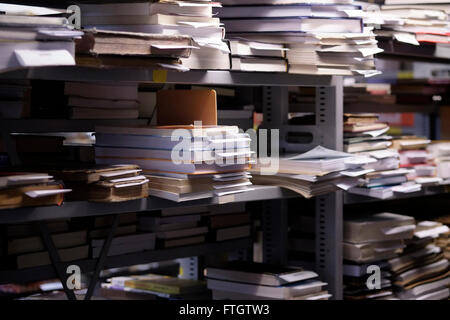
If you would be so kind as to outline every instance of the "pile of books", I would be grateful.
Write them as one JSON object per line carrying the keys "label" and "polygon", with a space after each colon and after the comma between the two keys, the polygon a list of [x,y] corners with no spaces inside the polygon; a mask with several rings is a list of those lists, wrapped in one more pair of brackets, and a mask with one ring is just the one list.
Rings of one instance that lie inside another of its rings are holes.
{"label": "pile of books", "polygon": [[[15,224],[6,227],[7,246],[6,255],[2,257],[2,268],[11,269],[19,269],[36,267],[51,264],[50,257],[43,242],[37,226],[32,224]],[[87,240],[87,230],[71,230],[69,227],[69,221],[65,220],[55,220],[47,223],[47,228],[51,235],[54,245],[58,252],[62,262],[66,262],[76,260],[87,259],[89,254],[89,246]]]}
{"label": "pile of books", "polygon": [[70,119],[137,119],[139,116],[138,89],[137,84],[129,84],[123,85],[116,83],[113,84],[99,83],[65,82],[64,93],[67,97],[70,110]]}
{"label": "pile of books", "polygon": [[[270,55],[271,59],[263,58],[257,59],[255,49],[250,61],[254,61],[251,69],[261,71],[271,71],[284,68],[284,61],[280,55],[281,45],[287,47],[288,73],[312,74],[357,75],[371,76],[379,73],[375,67],[373,55],[382,51],[378,46],[371,28],[365,28],[362,18],[363,12],[360,6],[353,5],[351,1],[329,1],[325,4],[321,1],[285,1],[281,3],[276,1],[250,0],[222,0],[224,7],[217,10],[227,31],[227,37],[240,42],[249,47],[274,48],[274,54]],[[232,58],[239,64],[246,63],[249,59],[244,55],[240,58]]]}
{"label": "pile of books", "polygon": [[[108,251],[107,256],[121,255],[151,250],[155,250],[155,233],[137,231],[137,213],[120,214],[118,225],[114,233],[114,236]],[[113,223],[113,216],[101,216],[99,217],[95,217],[93,224],[93,229],[89,230],[91,253],[91,258],[99,258],[106,238]]]}
{"label": "pile of books", "polygon": [[232,262],[225,266],[209,267],[204,270],[208,288],[212,290],[213,300],[327,300],[332,296],[323,287],[328,284],[319,280],[318,276],[315,272],[302,269],[303,268],[293,268],[259,263],[245,262]]}
{"label": "pile of books", "polygon": [[167,248],[204,243],[208,232],[208,227],[203,225],[201,222],[201,213],[205,211],[205,208],[191,207],[186,208],[176,208],[164,209],[160,211],[143,214],[139,215],[138,230],[145,232],[152,232],[156,234],[157,244],[157,248]]}
{"label": "pile of books", "polygon": [[251,171],[253,175],[252,182],[258,185],[274,185],[289,189],[298,193],[306,198],[317,196],[336,191],[340,189],[346,190],[357,183],[357,177],[366,173],[366,169],[360,168],[372,160],[367,157],[359,157],[346,153],[332,150],[319,146],[307,152],[299,155],[281,157],[263,158],[259,158],[258,163]]}
{"label": "pile of books", "polygon": [[[93,28],[97,30],[91,34],[113,36],[112,41],[116,38],[135,39],[134,53],[139,48],[144,51],[136,52],[156,57],[161,56],[181,58],[183,70],[194,69],[230,69],[229,48],[223,40],[225,31],[221,26],[219,17],[213,16],[212,8],[220,6],[220,2],[211,1],[173,0],[166,0],[162,1],[131,2],[108,4],[81,4],[82,22],[85,28]],[[132,54],[129,48],[117,47],[119,52],[115,54]],[[175,63],[161,62],[163,67],[175,67]],[[145,61],[141,61],[141,65],[145,65]],[[121,40],[125,43],[130,41]],[[96,39],[100,40],[96,35]]]}
{"label": "pile of books", "polygon": [[[107,279],[107,282],[101,284],[101,295],[108,297],[115,296],[118,297],[118,292],[114,295],[112,291],[124,292],[129,293],[135,293],[132,297],[134,300],[138,295],[140,299],[148,299],[163,298],[171,300],[190,300],[207,299],[210,297],[204,281],[184,279],[168,276],[153,274],[147,274],[145,275],[135,275],[123,277],[115,277]],[[120,298],[127,298],[128,295],[122,294]]]}
{"label": "pile of books", "polygon": [[399,299],[406,300],[446,300],[450,295],[449,285],[450,283],[450,264],[448,260],[444,255],[443,250],[435,244],[435,239],[441,234],[449,233],[449,228],[441,223],[434,221],[419,221],[414,233],[414,238],[407,241],[407,245],[401,255],[387,261],[388,267],[392,275],[392,280],[394,287],[395,294]]}
{"label": "pile of books", "polygon": [[[393,295],[392,286],[389,270],[386,271],[386,260],[396,257],[401,253],[405,247],[405,240],[412,238],[416,227],[414,218],[407,216],[390,213],[381,213],[373,215],[359,215],[356,217],[344,217],[344,241],[343,245],[344,269],[344,298],[353,300],[362,299],[376,299],[389,297]],[[375,271],[369,267],[375,266],[380,277],[376,283],[370,282],[369,278]]]}
{"label": "pile of books", "polygon": [[62,183],[54,180],[52,176],[45,173],[6,172],[0,172],[0,209],[4,209],[33,206],[61,205],[64,199],[64,194],[70,192],[72,189],[65,189]]}
{"label": "pile of books", "polygon": [[1,28],[0,33],[0,69],[5,70],[23,67],[51,66],[60,65],[75,65],[75,46],[73,40],[83,35],[83,32],[72,30],[67,20],[68,12],[64,10],[41,7],[8,4],[2,3],[0,6],[0,24]]}
{"label": "pile of books", "polygon": [[51,172],[64,181],[66,185],[71,187],[73,191],[70,195],[70,200],[80,200],[100,202],[117,202],[140,199],[148,197],[148,180],[145,176],[141,175],[141,169],[136,165],[115,165],[111,166],[105,165],[95,165],[93,166],[83,166],[80,168],[72,168],[55,170]]}
{"label": "pile of books", "polygon": [[211,242],[217,242],[250,237],[252,233],[251,218],[250,213],[246,211],[245,203],[231,203],[227,204],[209,206],[208,211],[202,214],[202,219],[209,228],[209,237]]}
{"label": "pile of books", "polygon": [[149,180],[149,194],[155,196],[178,202],[205,198],[218,197],[223,200],[234,194],[251,190],[250,176],[247,171],[250,167],[250,139],[248,134],[240,133],[238,128],[234,126],[158,126],[154,127],[97,127],[96,132],[96,163],[101,164],[120,164],[124,162],[133,163],[139,165]]}

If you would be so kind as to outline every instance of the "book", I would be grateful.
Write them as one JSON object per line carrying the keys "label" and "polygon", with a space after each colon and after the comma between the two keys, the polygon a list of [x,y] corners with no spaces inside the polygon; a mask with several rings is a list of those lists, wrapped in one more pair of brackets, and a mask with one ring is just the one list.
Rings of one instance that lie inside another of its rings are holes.
{"label": "book", "polygon": [[240,213],[221,215],[217,215],[209,216],[207,220],[210,228],[213,229],[228,227],[237,225],[241,225],[245,224],[250,223],[250,214],[245,212],[241,213]]}
{"label": "book", "polygon": [[[35,237],[19,238],[8,239],[8,255],[17,255],[32,252],[44,251],[46,249],[40,237],[36,236]],[[52,234],[51,237],[54,244],[55,248],[60,249],[64,248],[80,246],[87,243],[87,231],[75,231],[72,232]]]}
{"label": "book", "polygon": [[181,16],[157,13],[152,15],[125,15],[103,16],[85,16],[82,22],[86,25],[95,25],[99,26],[104,25],[125,25],[129,24],[134,25],[146,24],[163,25],[182,25],[186,24],[211,26],[220,27],[220,19],[213,17]]}
{"label": "book", "polygon": [[366,215],[355,217],[348,217],[344,219],[344,241],[355,243],[361,243],[398,240],[403,239],[409,239],[413,237],[415,228],[415,220],[413,217],[391,213],[386,212],[373,215]]}
{"label": "book", "polygon": [[273,57],[284,58],[286,49],[283,44],[274,44],[268,43],[247,41],[239,39],[235,40],[230,40],[230,48],[232,56],[243,56],[266,57]]}
{"label": "book", "polygon": [[392,258],[396,256],[401,253],[405,246],[402,240],[391,240],[387,241],[375,242],[361,243],[357,243],[343,242],[343,253],[344,259],[355,262],[360,263],[365,263]]}
{"label": "book", "polygon": [[318,277],[318,276],[315,272],[306,270],[302,268],[293,268],[261,263],[243,262],[236,261],[227,264],[223,267],[207,267],[205,270],[205,276],[209,279],[214,279],[238,282],[254,284],[274,287]]}
{"label": "book", "polygon": [[203,235],[199,236],[185,237],[173,239],[162,239],[158,241],[158,246],[164,248],[180,247],[181,246],[193,245],[203,243],[205,242],[205,237],[206,236]]}
{"label": "book", "polygon": [[50,184],[30,185],[0,190],[0,209],[6,209],[33,206],[61,205],[64,199],[64,193],[72,191],[69,189],[62,189],[64,188],[62,184]]}
{"label": "book", "polygon": [[223,241],[241,238],[248,237],[251,235],[251,226],[249,225],[241,225],[243,226],[239,226],[223,228],[217,229],[215,232],[216,237],[215,238],[216,241]]}
{"label": "book", "polygon": [[135,276],[131,277],[131,279],[124,282],[125,286],[131,288],[146,290],[176,295],[191,293],[200,292],[205,290],[205,282],[196,280],[182,279],[175,278],[167,276],[152,275]]}
{"label": "book", "polygon": [[346,132],[357,133],[369,131],[373,131],[383,129],[388,127],[388,125],[384,123],[353,123],[351,124],[344,124],[344,131]]}
{"label": "book", "polygon": [[199,235],[206,234],[208,231],[208,227],[196,227],[194,228],[169,231],[165,231],[157,232],[155,236],[159,239],[171,239],[180,238]]}
{"label": "book", "polygon": [[[18,269],[30,268],[35,267],[46,265],[50,265],[51,261],[48,252],[44,251],[42,252],[30,253],[17,256],[17,265]],[[89,251],[89,245],[79,246],[70,248],[60,249],[59,248],[58,253],[62,262],[67,262],[76,260],[87,259]]]}
{"label": "book", "polygon": [[246,57],[232,57],[231,70],[247,71],[256,72],[287,72],[288,66],[286,60],[282,59],[270,58],[250,57]]}
{"label": "book", "polygon": [[246,18],[240,18],[222,19],[226,30],[231,33],[236,32],[328,32],[331,30],[338,33],[359,33],[363,32],[363,25],[361,19],[347,18],[332,18],[310,17],[277,17],[275,18],[266,18],[262,19]]}

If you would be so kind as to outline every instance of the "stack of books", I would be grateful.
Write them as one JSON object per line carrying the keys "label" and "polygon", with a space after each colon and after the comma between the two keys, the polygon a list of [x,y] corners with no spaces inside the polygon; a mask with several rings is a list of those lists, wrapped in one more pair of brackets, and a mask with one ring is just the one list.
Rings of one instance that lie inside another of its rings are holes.
{"label": "stack of books", "polygon": [[83,35],[83,32],[71,29],[68,22],[66,10],[54,9],[40,7],[8,4],[2,3],[0,6],[0,10],[3,14],[0,17],[0,24],[1,28],[0,33],[0,69],[5,70],[23,67],[53,66],[62,65],[75,65],[75,45],[73,40]]}
{"label": "stack of books", "polygon": [[64,93],[67,97],[70,110],[69,118],[74,119],[137,119],[139,116],[138,89],[137,84],[131,84],[121,85],[117,83],[112,84],[100,83],[65,82]]}
{"label": "stack of books", "polygon": [[[381,272],[385,267],[385,260],[393,258],[402,252],[405,247],[405,240],[412,238],[416,227],[414,218],[407,216],[390,213],[380,213],[378,214],[344,218],[344,233],[343,254],[345,262],[344,265],[344,295],[346,299],[366,299],[385,298],[392,295],[393,293],[391,288],[392,284],[389,278],[390,274],[385,272]],[[371,289],[368,285],[368,278],[374,273],[368,266],[373,266],[377,267],[381,277],[377,287]]]}
{"label": "stack of books", "polygon": [[414,238],[408,241],[403,254],[387,261],[388,266],[392,275],[392,279],[396,296],[400,299],[405,300],[444,300],[448,299],[450,292],[449,288],[450,282],[450,264],[448,260],[444,255],[443,250],[435,244],[435,239],[441,235],[449,232],[449,228],[441,223],[434,221],[423,221],[418,222],[414,234]]}
{"label": "stack of books", "polygon": [[324,288],[327,283],[320,281],[317,274],[312,271],[305,270],[301,268],[293,268],[259,263],[245,262],[232,262],[225,266],[209,267],[204,270],[208,288],[212,290],[213,300],[328,300],[331,296]]}
{"label": "stack of books", "polygon": [[71,194],[71,200],[80,200],[100,202],[117,202],[140,199],[148,197],[148,180],[145,176],[141,175],[141,169],[136,165],[115,165],[111,166],[105,165],[96,165],[92,166],[84,166],[80,168],[63,169],[52,171],[52,173],[60,178],[69,186],[74,190]]}
{"label": "stack of books", "polygon": [[[136,232],[137,222],[137,216],[134,212],[129,214],[123,214],[119,216],[119,223],[111,243],[107,256],[122,255],[130,253],[140,252],[155,249],[155,234],[147,232]],[[91,249],[91,258],[98,258],[100,255],[106,238],[102,233],[107,234],[113,222],[113,216],[104,216],[102,217],[96,217],[94,221],[94,229],[89,232],[91,237],[90,241]],[[97,235],[101,235],[101,237],[92,237],[92,235]]]}
{"label": "stack of books", "polygon": [[356,184],[358,180],[357,177],[366,173],[367,170],[360,168],[373,160],[367,157],[359,157],[346,153],[332,150],[319,146],[307,152],[299,155],[287,156],[280,158],[275,157],[269,158],[259,158],[259,162],[251,171],[253,175],[252,180],[253,184],[268,185],[274,185],[289,189],[300,194],[306,198],[325,194],[341,189],[346,190]]}
{"label": "stack of books", "polygon": [[[10,269],[16,268],[20,269],[29,268],[51,264],[51,260],[37,228],[30,224],[20,224],[8,226],[6,234],[8,238],[6,256],[2,257],[2,267]],[[47,226],[54,244],[60,256],[62,262],[65,262],[82,259],[87,259],[89,252],[89,246],[87,242],[87,230],[70,230],[68,220],[55,220],[47,224]]]}
{"label": "stack of books", "polygon": [[230,240],[241,238],[250,237],[251,235],[251,220],[250,213],[246,212],[245,203],[232,203],[229,204],[210,206],[208,213],[203,213],[202,217],[209,228],[209,236],[211,241],[214,242]]}
{"label": "stack of books", "polygon": [[129,293],[133,293],[167,299],[172,300],[191,300],[206,299],[210,297],[204,281],[184,279],[168,276],[153,274],[148,274],[144,275],[135,275],[124,277],[115,277],[107,279],[107,282],[101,284],[103,294],[104,292],[111,290],[121,291]]}
{"label": "stack of books", "polygon": [[157,248],[167,248],[204,243],[208,232],[208,227],[201,224],[201,209],[194,207],[180,209],[178,208],[164,209],[160,211],[152,213],[148,213],[140,215],[138,225],[138,230],[145,232],[152,232],[156,234],[157,244]]}
{"label": "stack of books", "polygon": [[[165,37],[173,43],[154,43],[153,48],[146,48],[146,50],[155,50],[156,54],[163,52],[168,53],[174,53],[180,50],[182,46],[189,51],[190,55],[179,55],[184,69],[230,69],[229,48],[223,40],[225,32],[218,17],[213,16],[212,8],[220,6],[220,2],[210,1],[191,1],[165,0],[163,1],[131,2],[108,4],[89,4],[81,5],[82,21],[85,28],[94,28],[102,31],[114,31],[140,33],[144,33],[139,36],[135,34],[130,36],[138,37],[155,38],[156,34]],[[185,34],[193,39],[193,43],[186,43]],[[175,40],[183,38],[184,44]]]}
{"label": "stack of books", "polygon": [[[353,5],[351,1],[329,1],[325,4],[321,1],[285,1],[281,2],[257,0],[222,0],[224,7],[217,9],[219,15],[222,19],[229,39],[242,39],[248,43],[257,42],[264,43],[268,46],[284,45],[289,49],[286,53],[289,73],[311,74],[358,75],[370,76],[378,74],[375,68],[373,55],[383,51],[378,48],[375,36],[371,29],[365,28],[362,18],[363,12],[360,6]],[[266,70],[263,64],[258,67],[260,71],[270,71],[274,69],[274,65],[281,65],[281,61],[274,60]]]}
{"label": "stack of books", "polygon": [[250,176],[247,171],[250,167],[250,139],[248,134],[240,133],[238,128],[234,126],[199,126],[186,126],[127,127],[96,127],[96,163],[101,164],[119,164],[127,162],[139,165],[149,180],[149,191],[151,195],[179,202],[184,201],[215,197],[224,197],[251,190]]}
{"label": "stack of books", "polygon": [[4,172],[0,172],[0,209],[5,209],[32,206],[61,205],[64,199],[64,194],[73,191],[70,189],[65,189],[62,183],[54,180],[52,176],[45,173]]}
{"label": "stack of books", "polygon": [[7,119],[16,119],[25,118],[30,116],[31,90],[31,86],[26,84],[16,83],[0,83],[0,118]]}

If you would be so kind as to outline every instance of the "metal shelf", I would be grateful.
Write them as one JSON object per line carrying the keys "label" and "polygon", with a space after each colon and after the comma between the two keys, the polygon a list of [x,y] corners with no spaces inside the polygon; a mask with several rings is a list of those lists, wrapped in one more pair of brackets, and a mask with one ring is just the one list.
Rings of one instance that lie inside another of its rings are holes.
{"label": "metal shelf", "polygon": [[87,120],[69,119],[0,119],[0,132],[8,133],[15,132],[25,133],[58,132],[90,132],[94,131],[95,127],[100,125],[109,126],[142,125],[146,125],[148,123],[148,119],[126,119],[122,120],[110,119],[92,119]]}
{"label": "metal shelf", "polygon": [[380,199],[359,195],[347,193],[344,194],[344,205],[358,204],[365,203],[371,203],[381,201],[388,201],[393,200],[413,198],[427,196],[446,194],[450,192],[450,185],[437,185],[435,186],[430,186],[422,187],[422,190],[418,192],[408,193],[404,194],[400,193],[395,193],[394,196],[386,199]]}
{"label": "metal shelf", "polygon": [[[0,224],[21,223],[64,218],[83,217],[147,211],[165,209],[163,208],[184,207],[219,204],[217,198],[211,198],[179,203],[155,197],[149,197],[143,199],[114,203],[105,203],[82,201],[69,201],[60,206],[25,207],[13,209],[8,209],[0,210]],[[232,202],[243,202],[289,198],[299,196],[296,193],[279,187],[269,186],[253,186],[255,190],[234,195]]]}
{"label": "metal shelf", "polygon": [[[209,85],[248,86],[334,86],[338,77],[333,76],[300,75],[284,73],[250,72],[199,70],[192,70],[187,72],[167,71],[167,76],[164,83],[181,84]],[[153,70],[141,68],[107,68],[77,67],[42,67],[40,68],[31,68],[2,73],[0,78],[7,79],[35,79],[50,80],[73,81],[113,81],[149,83],[153,83]]]}
{"label": "metal shelf", "polygon": [[[123,255],[111,256],[107,257],[104,268],[103,269],[123,267],[133,265],[155,262],[200,255],[210,254],[220,252],[230,252],[242,249],[249,248],[254,241],[250,238],[243,238],[241,239],[211,243],[207,243],[191,246],[178,247],[174,248],[140,252]],[[11,283],[24,283],[32,281],[39,281],[58,277],[52,265],[16,270],[0,270],[0,284]],[[94,272],[97,260],[95,259],[87,259],[62,263],[65,270],[67,266],[75,264],[79,266],[83,273]]]}

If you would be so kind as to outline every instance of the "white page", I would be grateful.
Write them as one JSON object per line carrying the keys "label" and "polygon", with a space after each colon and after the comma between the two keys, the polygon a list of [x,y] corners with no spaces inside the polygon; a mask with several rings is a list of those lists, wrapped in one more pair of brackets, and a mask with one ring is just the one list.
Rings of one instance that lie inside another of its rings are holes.
{"label": "white page", "polygon": [[38,180],[49,179],[53,178],[53,176],[47,175],[42,175],[36,174],[38,175],[33,175],[23,174],[25,175],[21,175],[11,176],[7,177],[7,180],[11,182],[19,182],[31,180]]}
{"label": "white page", "polygon": [[417,41],[415,34],[406,33],[394,33],[394,39],[400,42],[401,42],[418,46],[421,44]]}
{"label": "white page", "polygon": [[245,182],[239,183],[224,185],[213,185],[213,188],[217,190],[225,189],[230,188],[242,187],[251,185],[253,184],[249,181]]}
{"label": "white page", "polygon": [[356,187],[359,183],[358,179],[352,178],[345,178],[347,179],[343,179],[336,183],[335,184],[337,187],[345,191],[349,190],[351,188]]}
{"label": "white page", "polygon": [[358,48],[358,51],[365,57],[374,55],[379,53],[384,52],[384,50],[375,46],[374,47],[362,48]]}
{"label": "white page", "polygon": [[325,148],[320,145],[307,152],[287,159],[288,160],[306,160],[327,159],[334,159],[351,157],[354,155],[347,153],[338,151]]}
{"label": "white page", "polygon": [[392,186],[392,191],[400,193],[410,193],[417,192],[421,190],[421,185],[419,184],[415,184],[413,185],[401,185],[393,187]]}
{"label": "white page", "polygon": [[51,66],[76,65],[75,60],[73,56],[66,50],[15,50],[15,54],[17,59],[21,66],[26,67]]}
{"label": "white page", "polygon": [[186,72],[190,70],[190,69],[180,64],[170,64],[158,63],[158,66],[162,67],[166,69],[171,69],[176,70],[182,72]]}
{"label": "white page", "polygon": [[158,49],[177,50],[175,49],[187,49],[191,48],[196,49],[200,49],[200,48],[196,46],[186,45],[180,45],[158,44],[152,44],[151,47],[154,47]]}
{"label": "white page", "polygon": [[388,150],[381,150],[373,151],[366,153],[373,157],[377,159],[382,159],[394,157],[398,157],[399,155],[397,151],[393,150]]}
{"label": "white page", "polygon": [[371,172],[376,171],[373,169],[368,169],[359,168],[355,169],[343,171],[340,172],[342,175],[352,177],[356,177],[364,175]]}
{"label": "white page", "polygon": [[12,15],[52,15],[64,13],[66,12],[66,10],[60,9],[55,9],[43,7],[35,6],[20,5],[12,4],[0,3],[0,11]]}
{"label": "white page", "polygon": [[435,237],[439,236],[439,234],[448,232],[449,231],[450,231],[449,227],[445,225],[443,225],[432,229],[420,231],[414,233],[414,236],[420,238],[431,237],[435,238]]}
{"label": "white page", "polygon": [[141,169],[136,169],[132,170],[122,170],[109,172],[101,173],[100,176],[103,177],[108,178],[123,175],[127,174],[138,173],[142,171]]}
{"label": "white page", "polygon": [[110,180],[111,183],[116,183],[129,181],[140,180],[146,180],[146,177],[141,175],[140,176],[136,176],[124,178],[122,178]]}
{"label": "white page", "polygon": [[132,183],[117,185],[115,185],[114,188],[122,188],[134,186],[142,185],[150,181],[147,179],[144,180],[139,182],[136,182]]}
{"label": "white page", "polygon": [[71,189],[58,189],[56,190],[37,190],[25,192],[26,195],[32,198],[37,198],[55,195],[58,194],[71,192],[73,190]]}

